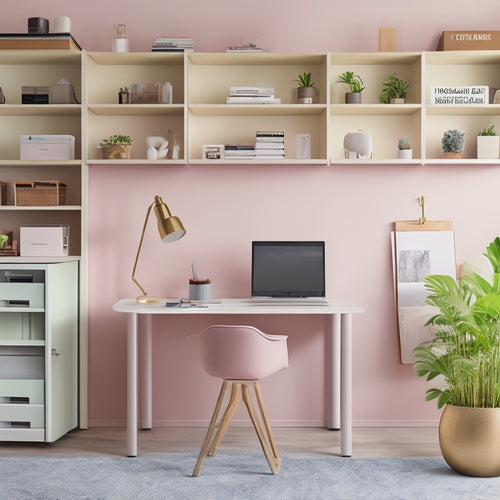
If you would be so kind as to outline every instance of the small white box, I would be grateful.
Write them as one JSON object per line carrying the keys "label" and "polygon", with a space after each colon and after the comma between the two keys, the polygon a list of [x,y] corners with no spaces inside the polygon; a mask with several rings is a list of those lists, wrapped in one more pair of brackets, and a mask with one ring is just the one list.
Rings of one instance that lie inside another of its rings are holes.
{"label": "small white box", "polygon": [[70,135],[20,135],[20,160],[74,160],[75,138]]}
{"label": "small white box", "polygon": [[65,225],[49,226],[24,226],[20,227],[20,256],[50,256],[55,257],[68,256],[69,242],[69,226]]}

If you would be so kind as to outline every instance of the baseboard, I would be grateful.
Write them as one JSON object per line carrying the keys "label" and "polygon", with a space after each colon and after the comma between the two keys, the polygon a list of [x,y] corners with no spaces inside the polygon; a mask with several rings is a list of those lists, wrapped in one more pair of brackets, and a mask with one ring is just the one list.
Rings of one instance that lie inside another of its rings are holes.
{"label": "baseboard", "polygon": [[[353,427],[358,428],[414,428],[437,427],[440,420],[376,420],[353,420]],[[200,420],[153,420],[153,427],[164,428],[184,428],[207,427],[209,424],[209,420],[202,419]],[[296,427],[325,427],[325,422],[316,420],[271,420],[271,425],[276,428],[281,427],[287,428]],[[96,420],[89,420],[89,427],[126,427],[126,420],[104,420],[98,419]],[[241,419],[243,420],[232,420],[231,425],[237,427],[248,427],[252,425],[249,420]]]}

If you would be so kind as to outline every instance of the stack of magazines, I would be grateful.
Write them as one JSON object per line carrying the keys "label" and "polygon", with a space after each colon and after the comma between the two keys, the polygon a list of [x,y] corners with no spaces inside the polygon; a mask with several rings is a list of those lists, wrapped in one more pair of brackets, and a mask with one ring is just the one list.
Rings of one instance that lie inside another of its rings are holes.
{"label": "stack of magazines", "polygon": [[265,159],[268,160],[277,160],[285,158],[284,137],[284,131],[275,131],[272,130],[268,131],[257,131],[256,135],[255,158],[261,160]]}
{"label": "stack of magazines", "polygon": [[156,37],[154,42],[152,46],[152,52],[190,52],[194,51],[194,47],[192,38],[188,37]]}
{"label": "stack of magazines", "polygon": [[226,104],[281,104],[281,99],[274,96],[274,87],[254,86],[230,86],[230,96],[226,98]]}
{"label": "stack of magazines", "polygon": [[224,144],[224,159],[246,160],[255,158],[255,145],[239,144]]}

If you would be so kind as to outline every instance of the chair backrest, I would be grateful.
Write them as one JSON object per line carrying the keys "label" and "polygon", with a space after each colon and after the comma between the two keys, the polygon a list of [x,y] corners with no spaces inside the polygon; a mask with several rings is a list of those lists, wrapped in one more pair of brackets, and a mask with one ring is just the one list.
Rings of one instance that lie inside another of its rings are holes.
{"label": "chair backrest", "polygon": [[230,325],[212,325],[199,334],[191,336],[192,340],[199,346],[203,367],[208,374],[224,379],[259,380],[288,367],[287,335],[270,335],[262,332],[256,328],[250,326]]}

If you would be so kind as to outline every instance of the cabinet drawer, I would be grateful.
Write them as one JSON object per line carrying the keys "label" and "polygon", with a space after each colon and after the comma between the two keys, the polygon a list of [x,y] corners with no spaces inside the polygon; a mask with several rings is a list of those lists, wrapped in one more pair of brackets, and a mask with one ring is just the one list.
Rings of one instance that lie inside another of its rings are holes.
{"label": "cabinet drawer", "polygon": [[39,347],[33,346],[29,347],[7,346],[2,346],[0,349],[0,379],[21,379],[25,380],[30,379],[37,379],[42,380],[45,376],[45,364],[44,347]]}
{"label": "cabinet drawer", "polygon": [[0,408],[2,404],[11,404],[17,402],[25,404],[44,405],[44,380],[34,379],[0,379]]}
{"label": "cabinet drawer", "polygon": [[44,308],[44,283],[0,283],[0,307],[19,306],[34,308]]}
{"label": "cabinet drawer", "polygon": [[45,425],[45,409],[44,405],[5,404],[0,404],[0,428],[25,429],[44,429]]}

